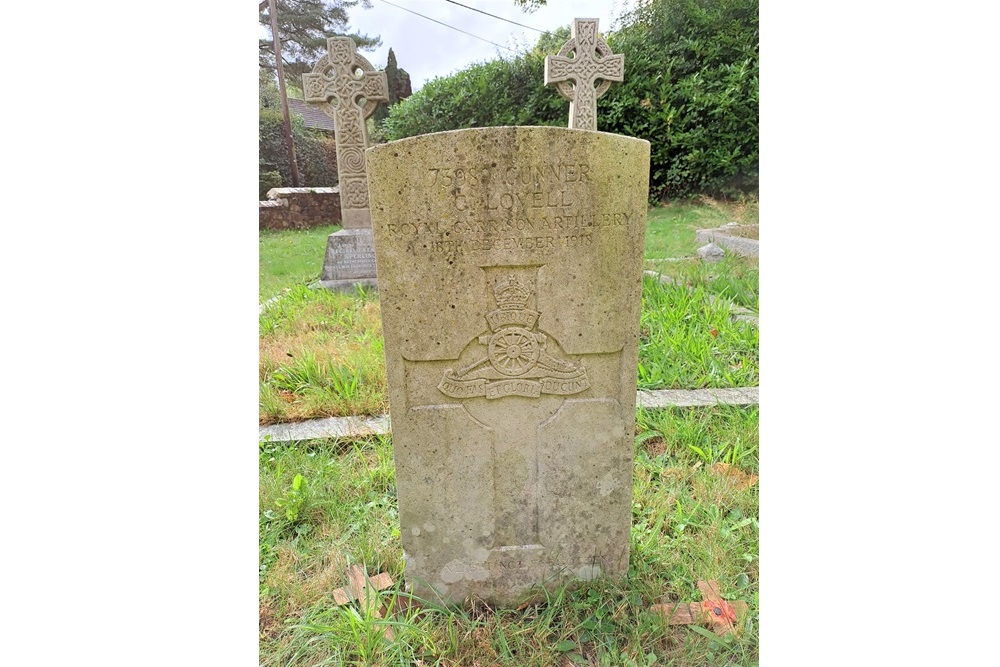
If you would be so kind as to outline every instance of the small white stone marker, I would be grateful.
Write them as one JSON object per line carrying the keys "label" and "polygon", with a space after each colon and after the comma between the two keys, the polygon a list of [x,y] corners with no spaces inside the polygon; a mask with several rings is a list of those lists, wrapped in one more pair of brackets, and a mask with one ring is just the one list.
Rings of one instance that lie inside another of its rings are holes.
{"label": "small white stone marker", "polygon": [[328,38],[328,53],[319,60],[311,73],[303,74],[304,101],[321,105],[322,111],[334,120],[339,182],[341,198],[343,228],[370,228],[371,224],[364,150],[369,145],[365,120],[373,114],[380,101],[388,102],[388,87],[385,73],[376,71],[368,60],[357,53],[355,41],[347,37]]}
{"label": "small white stone marker", "polygon": [[[570,101],[570,112],[569,129],[597,130],[596,100],[607,91],[612,81],[624,81],[624,55],[612,55],[611,47],[598,35],[598,19],[578,19],[574,20],[571,30],[571,39],[563,46],[558,55],[545,57],[544,85],[555,84],[560,95]],[[601,79],[601,83],[595,87],[596,79]]]}

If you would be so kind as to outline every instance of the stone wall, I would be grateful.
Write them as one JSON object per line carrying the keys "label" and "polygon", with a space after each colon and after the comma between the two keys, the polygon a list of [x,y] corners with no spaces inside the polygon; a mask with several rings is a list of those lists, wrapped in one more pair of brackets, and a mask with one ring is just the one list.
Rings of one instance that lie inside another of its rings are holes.
{"label": "stone wall", "polygon": [[302,229],[341,223],[340,193],[338,188],[320,188],[274,188],[268,191],[268,200],[259,202],[259,229]]}

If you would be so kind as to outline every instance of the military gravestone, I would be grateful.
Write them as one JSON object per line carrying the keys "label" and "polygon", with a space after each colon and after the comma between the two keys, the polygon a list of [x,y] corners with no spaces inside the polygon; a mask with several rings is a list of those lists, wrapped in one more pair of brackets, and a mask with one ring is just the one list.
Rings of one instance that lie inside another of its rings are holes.
{"label": "military gravestone", "polygon": [[365,120],[374,113],[379,101],[388,101],[388,90],[385,72],[375,72],[367,59],[357,53],[355,43],[348,37],[328,38],[328,53],[317,63],[312,72],[302,75],[305,101],[320,105],[323,111],[334,120],[338,173],[343,229],[329,236],[320,282],[329,289],[350,288],[358,284],[377,286],[364,151],[369,143]]}
{"label": "military gravestone", "polygon": [[555,587],[567,581],[624,575],[628,565],[639,314],[649,169],[649,142],[605,133],[550,127],[498,127],[424,135],[377,146],[366,151],[378,272],[406,583],[417,595],[456,603],[474,595],[499,603],[515,602],[537,586]]}

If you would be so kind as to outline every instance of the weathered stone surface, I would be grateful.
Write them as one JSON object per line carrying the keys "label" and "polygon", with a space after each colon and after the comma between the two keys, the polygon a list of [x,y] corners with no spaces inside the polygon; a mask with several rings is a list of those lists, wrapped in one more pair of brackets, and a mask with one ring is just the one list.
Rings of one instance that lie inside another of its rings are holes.
{"label": "weathered stone surface", "polygon": [[318,62],[311,73],[303,74],[304,97],[306,102],[318,104],[323,111],[334,120],[339,184],[341,199],[343,226],[348,229],[370,227],[370,221],[364,151],[369,143],[365,119],[373,115],[379,101],[388,101],[386,73],[375,71],[370,62],[358,53],[354,41],[346,36],[327,39],[328,51]]}
{"label": "weathered stone surface", "polygon": [[463,130],[420,136],[370,148],[367,154],[406,580],[417,595],[457,602],[473,594],[501,603],[514,602],[536,586],[554,587],[567,580],[624,575],[628,561],[638,331],[649,158],[648,141],[602,133],[547,127],[505,127]]}
{"label": "weathered stone surface", "polygon": [[[373,256],[370,230],[371,224],[364,150],[368,144],[366,120],[373,114],[379,102],[389,101],[386,73],[375,71],[370,62],[358,53],[355,42],[346,36],[327,39],[328,51],[315,66],[312,73],[303,74],[304,97],[307,102],[316,104],[334,120],[340,199],[343,230],[329,236],[321,283],[329,289],[349,289],[358,284],[377,286],[374,261],[366,259]],[[337,257],[346,257],[348,264],[343,267],[336,267]],[[366,230],[367,234],[350,234],[355,230]],[[362,269],[371,271],[363,274]]]}
{"label": "weathered stone surface", "polygon": [[569,128],[597,131],[596,102],[607,90],[613,81],[624,81],[624,55],[613,55],[609,46],[598,33],[598,19],[578,19],[574,20],[571,30],[571,39],[565,43],[557,55],[546,57],[544,65],[544,85],[555,84],[560,95],[570,101],[570,111]]}
{"label": "weathered stone surface", "polygon": [[372,229],[343,229],[327,237],[327,247],[320,281],[327,289],[348,289],[357,284],[376,286],[376,271]]}
{"label": "weathered stone surface", "polygon": [[709,243],[698,248],[696,252],[698,257],[707,262],[714,263],[721,261],[725,255],[724,250],[714,243]]}
{"label": "weathered stone surface", "polygon": [[273,188],[267,192],[268,200],[260,202],[260,229],[305,229],[324,225],[339,224],[341,220],[340,198],[338,188]]}

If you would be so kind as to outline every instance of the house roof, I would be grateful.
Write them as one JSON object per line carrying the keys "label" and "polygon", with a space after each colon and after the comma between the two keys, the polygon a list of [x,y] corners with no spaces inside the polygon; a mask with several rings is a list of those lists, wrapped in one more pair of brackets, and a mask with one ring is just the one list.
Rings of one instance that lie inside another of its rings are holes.
{"label": "house roof", "polygon": [[310,128],[334,132],[334,121],[324,113],[315,105],[307,103],[303,100],[292,98],[288,98],[289,112],[297,114],[303,117],[305,127]]}

